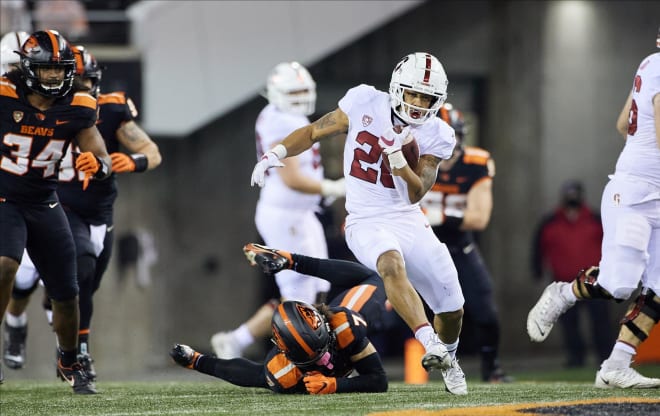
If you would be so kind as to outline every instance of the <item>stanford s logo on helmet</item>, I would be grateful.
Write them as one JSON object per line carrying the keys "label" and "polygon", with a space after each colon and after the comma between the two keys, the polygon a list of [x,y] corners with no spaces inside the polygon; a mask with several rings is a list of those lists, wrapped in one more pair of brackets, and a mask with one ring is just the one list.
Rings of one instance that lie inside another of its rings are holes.
{"label": "stanford s logo on helmet", "polygon": [[[34,92],[47,97],[61,97],[67,94],[71,89],[75,73],[75,61],[73,52],[66,41],[57,31],[51,30],[34,32],[25,42],[19,52],[20,57],[20,66],[27,86]],[[44,84],[39,76],[39,68],[61,67],[64,71],[64,79],[56,84]]]}
{"label": "stanford s logo on helmet", "polygon": [[281,352],[285,354],[287,358],[297,365],[303,366],[313,364],[323,356],[328,350],[332,339],[326,321],[316,308],[306,303],[297,301],[285,301],[278,306],[272,318],[272,325],[273,341]]}
{"label": "stanford s logo on helmet", "polygon": [[[391,105],[396,114],[405,122],[412,125],[421,125],[435,116],[447,97],[448,80],[443,67],[436,57],[430,54],[421,52],[417,52],[406,56],[397,64],[392,74],[389,93],[391,98]],[[418,107],[404,102],[404,92],[407,90],[425,94],[433,98],[429,109]]]}

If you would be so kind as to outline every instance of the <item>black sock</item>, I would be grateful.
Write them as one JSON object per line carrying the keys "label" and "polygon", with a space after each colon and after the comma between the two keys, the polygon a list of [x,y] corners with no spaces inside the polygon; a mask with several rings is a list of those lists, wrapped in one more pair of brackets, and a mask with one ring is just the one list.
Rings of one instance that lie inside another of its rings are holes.
{"label": "black sock", "polygon": [[59,352],[59,358],[60,362],[63,367],[71,367],[77,360],[77,354],[75,350],[67,351],[60,349]]}

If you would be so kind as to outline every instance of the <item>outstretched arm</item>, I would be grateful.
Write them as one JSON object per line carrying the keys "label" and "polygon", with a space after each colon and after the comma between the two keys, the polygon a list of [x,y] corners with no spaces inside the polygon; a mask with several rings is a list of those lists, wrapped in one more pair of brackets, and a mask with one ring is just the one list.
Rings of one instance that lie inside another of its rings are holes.
{"label": "outstretched arm", "polygon": [[310,148],[315,142],[326,139],[341,136],[348,132],[349,122],[348,117],[340,109],[336,109],[310,124],[304,127],[298,129],[289,134],[281,143],[276,145],[262,157],[253,170],[251,181],[252,185],[256,184],[261,188],[264,184],[265,171],[273,167],[282,167],[285,165],[280,161],[284,158],[297,155]]}

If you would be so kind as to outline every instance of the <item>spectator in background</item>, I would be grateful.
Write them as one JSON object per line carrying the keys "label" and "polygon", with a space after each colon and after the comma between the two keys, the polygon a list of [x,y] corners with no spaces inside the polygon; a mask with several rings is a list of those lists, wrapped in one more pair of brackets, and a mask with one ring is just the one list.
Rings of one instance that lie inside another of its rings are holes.
{"label": "spectator in background", "polygon": [[57,30],[70,41],[74,42],[85,38],[89,32],[89,27],[86,9],[82,1],[76,0],[40,0],[36,2],[34,11],[35,25],[37,30],[53,29]]}
{"label": "spectator in background", "polygon": [[[574,180],[569,180],[562,185],[560,193],[560,203],[553,213],[546,216],[537,228],[533,250],[533,275],[537,280],[541,280],[545,269],[550,271],[553,281],[562,282],[573,282],[577,271],[598,263],[601,256],[601,247],[603,232],[600,216],[591,209],[584,201],[583,184]],[[587,352],[585,335],[580,326],[580,314],[588,313],[592,323],[591,337],[595,351],[600,360],[607,359],[613,334],[609,317],[609,305],[604,300],[593,302],[584,302],[569,310],[559,319],[563,330],[567,367],[584,367]]]}

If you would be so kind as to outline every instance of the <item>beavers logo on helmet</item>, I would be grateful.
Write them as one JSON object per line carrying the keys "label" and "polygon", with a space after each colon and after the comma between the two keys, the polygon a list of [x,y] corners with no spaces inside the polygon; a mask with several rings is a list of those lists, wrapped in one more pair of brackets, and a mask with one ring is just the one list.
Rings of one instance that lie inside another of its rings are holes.
{"label": "beavers logo on helmet", "polygon": [[303,305],[296,305],[300,315],[307,323],[311,328],[315,330],[319,328],[323,324],[318,314],[314,313],[314,311],[308,308]]}

